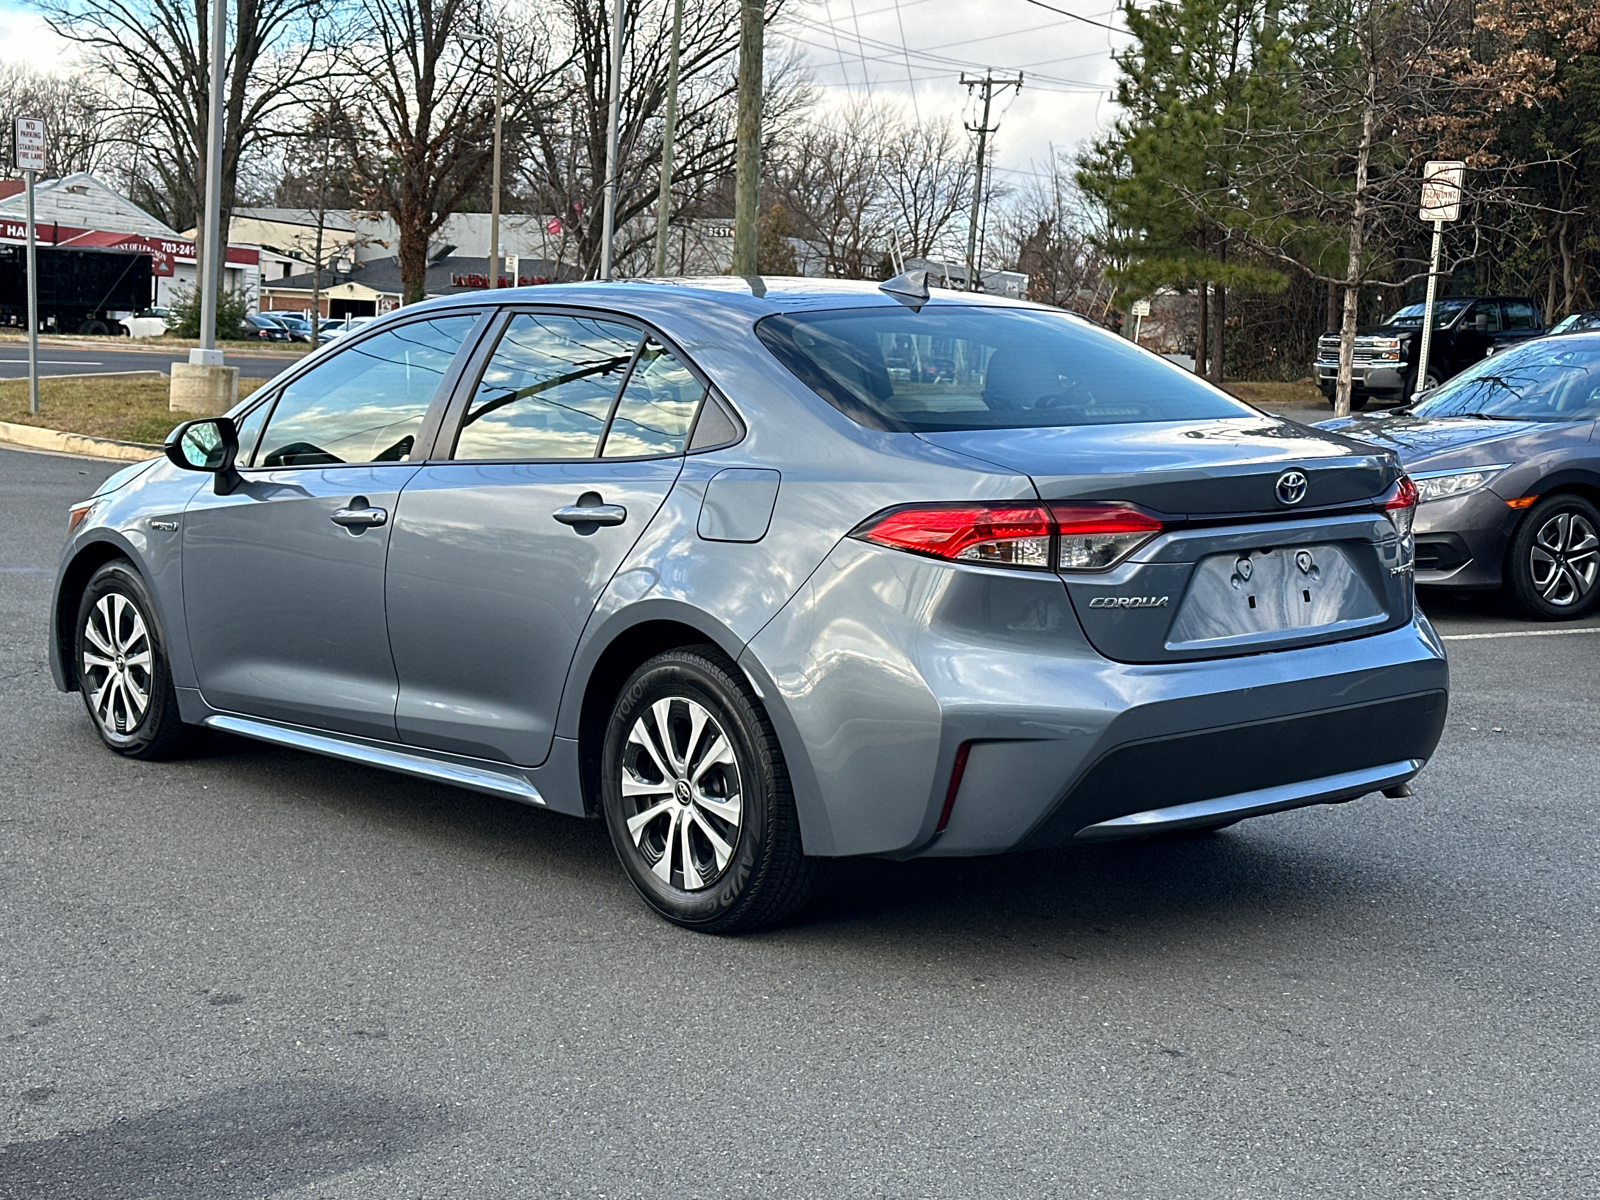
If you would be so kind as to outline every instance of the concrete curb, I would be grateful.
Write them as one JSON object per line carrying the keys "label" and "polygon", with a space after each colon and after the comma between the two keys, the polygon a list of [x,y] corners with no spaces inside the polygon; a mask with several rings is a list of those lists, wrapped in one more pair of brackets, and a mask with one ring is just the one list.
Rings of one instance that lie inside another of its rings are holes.
{"label": "concrete curb", "polygon": [[131,461],[142,461],[159,456],[162,452],[161,447],[77,434],[24,424],[0,422],[0,440],[22,446],[84,456]]}

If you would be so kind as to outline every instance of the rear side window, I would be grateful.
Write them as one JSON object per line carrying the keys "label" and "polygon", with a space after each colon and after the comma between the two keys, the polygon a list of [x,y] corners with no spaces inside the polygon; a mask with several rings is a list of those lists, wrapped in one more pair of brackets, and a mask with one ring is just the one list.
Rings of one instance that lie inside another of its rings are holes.
{"label": "rear side window", "polygon": [[416,435],[458,349],[479,318],[473,313],[415,321],[394,327],[337,350],[286,387],[271,414],[256,459],[256,466],[275,467],[406,461],[411,456]]}
{"label": "rear side window", "polygon": [[513,317],[485,369],[463,419],[453,456],[457,460],[537,460],[594,458],[597,454],[615,398],[642,339],[638,331],[629,326],[588,317],[521,313]]}
{"label": "rear side window", "polygon": [[1123,338],[1065,314],[1025,309],[931,305],[918,312],[899,306],[771,316],[757,324],[758,337],[781,362],[825,400],[862,425],[887,431],[918,432],[1203,420],[1254,415],[1254,411],[1180,367],[1144,351]]}
{"label": "rear side window", "polygon": [[1538,328],[1536,315],[1532,304],[1527,301],[1512,300],[1504,302],[1507,330],[1532,330]]}
{"label": "rear side window", "polygon": [[604,458],[681,454],[697,410],[705,396],[705,389],[690,371],[669,352],[654,341],[646,341],[621,396],[604,441]]}

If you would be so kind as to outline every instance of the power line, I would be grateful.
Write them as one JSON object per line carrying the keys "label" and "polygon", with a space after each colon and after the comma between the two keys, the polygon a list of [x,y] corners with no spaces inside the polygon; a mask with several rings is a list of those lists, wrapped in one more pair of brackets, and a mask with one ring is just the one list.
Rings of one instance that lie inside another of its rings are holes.
{"label": "power line", "polygon": [[902,47],[907,73],[907,78],[912,100],[914,116],[920,126],[921,121],[915,86],[915,82],[912,77],[912,71],[909,51],[905,45],[906,41],[903,19],[903,15],[900,5],[900,0],[895,0],[895,11],[900,33]]}
{"label": "power line", "polygon": [[1073,13],[1046,3],[1041,0],[1024,0],[1025,3],[1062,15],[1076,21],[1110,31],[1114,33],[1129,34],[1128,30]]}

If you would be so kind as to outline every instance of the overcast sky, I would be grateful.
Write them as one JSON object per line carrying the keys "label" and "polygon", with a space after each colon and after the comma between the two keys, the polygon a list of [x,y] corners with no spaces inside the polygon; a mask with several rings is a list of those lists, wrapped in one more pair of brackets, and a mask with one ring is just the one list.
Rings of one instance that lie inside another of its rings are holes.
{"label": "overcast sky", "polygon": [[[861,96],[897,103],[908,117],[944,115],[977,123],[972,97],[959,81],[962,74],[1024,74],[1024,87],[999,99],[992,120],[1000,123],[992,160],[1004,180],[1019,184],[1049,161],[1052,148],[1071,149],[1092,136],[1109,119],[1114,68],[1109,52],[1130,39],[1100,26],[1121,26],[1112,0],[1028,0],[791,0],[772,36],[789,40],[804,54],[827,105],[845,106]],[[69,69],[75,48],[58,40],[28,8],[0,1],[0,61],[24,61],[44,70]],[[1051,9],[1073,13],[1095,24],[1073,19]]]}

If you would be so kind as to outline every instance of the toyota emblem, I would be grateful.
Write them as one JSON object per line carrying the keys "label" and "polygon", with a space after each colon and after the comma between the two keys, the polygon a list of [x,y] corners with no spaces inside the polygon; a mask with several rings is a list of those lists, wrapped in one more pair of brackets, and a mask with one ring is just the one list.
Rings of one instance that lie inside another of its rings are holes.
{"label": "toyota emblem", "polygon": [[1277,478],[1275,489],[1277,498],[1283,505],[1294,505],[1304,500],[1308,487],[1308,480],[1305,474],[1297,469],[1284,472]]}

